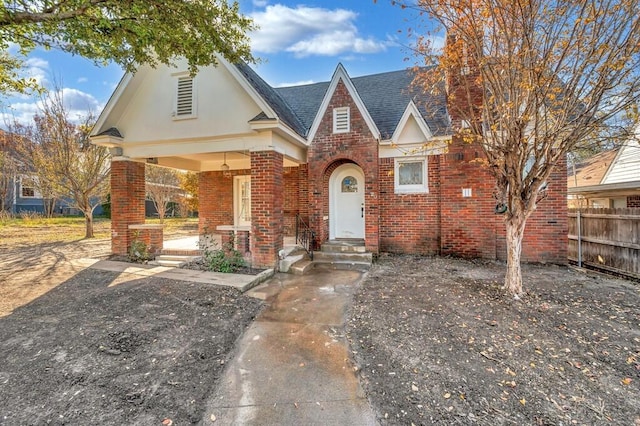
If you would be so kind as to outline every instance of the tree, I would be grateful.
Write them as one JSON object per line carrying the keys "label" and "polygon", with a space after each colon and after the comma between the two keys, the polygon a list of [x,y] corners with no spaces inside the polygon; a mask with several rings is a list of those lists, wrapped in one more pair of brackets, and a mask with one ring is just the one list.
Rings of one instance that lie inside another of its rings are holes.
{"label": "tree", "polygon": [[[174,57],[186,57],[193,73],[198,67],[216,63],[215,55],[219,53],[231,62],[242,60],[253,62],[245,32],[255,29],[250,19],[240,14],[238,2],[230,4],[225,0],[86,0],[70,1],[4,0],[0,6],[0,51],[5,51],[11,42],[19,45],[20,55],[25,55],[37,46],[56,48],[91,59],[97,63],[116,62],[128,71],[133,71],[141,64],[155,65],[159,63],[170,64]],[[19,79],[20,58],[5,54],[0,55],[0,91],[21,91],[35,87],[35,80]]]}
{"label": "tree", "polygon": [[182,190],[184,195],[181,199],[181,203],[186,204],[186,209],[183,209],[187,212],[197,212],[199,203],[198,199],[199,185],[199,179],[198,174],[191,172],[187,172],[179,175],[180,183],[180,187]]}
{"label": "tree", "polygon": [[41,182],[47,182],[53,193],[68,201],[70,205],[83,213],[86,225],[85,238],[93,238],[93,212],[105,199],[109,189],[110,159],[107,148],[90,144],[89,137],[94,120],[93,114],[86,115],[78,125],[71,122],[64,107],[62,90],[50,92],[42,98],[40,111],[34,118],[34,124],[26,134],[20,146],[21,158],[27,169],[33,171]]}
{"label": "tree", "polygon": [[458,107],[449,113],[459,119],[453,121],[454,131],[466,140],[481,145],[486,158],[486,165],[495,179],[497,198],[507,209],[504,219],[507,233],[507,267],[504,289],[518,298],[523,291],[520,263],[522,242],[526,222],[543,196],[543,190],[555,166],[566,158],[568,152],[585,140],[597,142],[629,136],[637,120],[636,108],[640,99],[640,4],[634,0],[623,0],[600,2],[588,0],[553,1],[541,0],[418,0],[416,8],[447,31],[447,44],[441,51],[435,50],[426,37],[419,38],[416,52],[429,64],[436,63],[438,72],[423,72],[418,81],[427,90],[445,86],[451,104]]}
{"label": "tree", "polygon": [[17,172],[18,168],[15,160],[11,154],[0,146],[0,211],[7,211],[9,208],[14,195],[15,187],[15,181],[18,174]]}
{"label": "tree", "polygon": [[147,164],[145,170],[146,192],[148,197],[152,200],[157,212],[161,223],[163,223],[169,203],[176,200],[180,193],[178,173],[173,169]]}

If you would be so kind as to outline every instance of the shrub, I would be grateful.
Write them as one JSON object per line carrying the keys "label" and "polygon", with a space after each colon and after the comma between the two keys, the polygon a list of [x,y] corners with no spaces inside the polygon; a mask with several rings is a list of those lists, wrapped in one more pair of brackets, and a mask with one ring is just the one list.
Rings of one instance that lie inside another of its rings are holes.
{"label": "shrub", "polygon": [[211,235],[205,233],[201,239],[200,247],[203,252],[203,258],[205,266],[209,271],[228,273],[232,273],[245,266],[245,262],[241,253],[233,248],[233,244],[231,242],[223,244],[222,248],[218,248],[218,244]]}
{"label": "shrub", "polygon": [[138,239],[139,233],[136,231],[133,235],[133,239],[129,251],[129,259],[134,262],[138,262],[140,263],[145,262],[151,259],[152,257],[149,252],[147,244],[145,242]]}

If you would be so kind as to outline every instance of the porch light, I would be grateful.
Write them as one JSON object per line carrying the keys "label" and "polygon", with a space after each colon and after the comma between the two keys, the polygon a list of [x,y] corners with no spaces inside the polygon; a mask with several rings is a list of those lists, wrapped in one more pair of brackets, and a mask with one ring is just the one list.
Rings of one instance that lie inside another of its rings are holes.
{"label": "porch light", "polygon": [[226,151],[224,154],[224,158],[222,166],[221,164],[221,168],[224,177],[230,177],[231,175],[230,169],[229,165],[226,164]]}

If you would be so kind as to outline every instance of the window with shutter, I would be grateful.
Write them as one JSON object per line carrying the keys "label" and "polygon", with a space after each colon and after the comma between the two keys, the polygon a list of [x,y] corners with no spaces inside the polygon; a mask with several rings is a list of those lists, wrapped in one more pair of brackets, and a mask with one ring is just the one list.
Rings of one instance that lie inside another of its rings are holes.
{"label": "window with shutter", "polygon": [[333,133],[345,133],[350,131],[350,111],[349,107],[343,107],[339,108],[335,108],[333,111]]}
{"label": "window with shutter", "polygon": [[175,116],[178,118],[190,117],[194,115],[195,111],[194,112],[193,78],[189,76],[185,77],[179,77],[177,83],[177,88],[176,107]]}

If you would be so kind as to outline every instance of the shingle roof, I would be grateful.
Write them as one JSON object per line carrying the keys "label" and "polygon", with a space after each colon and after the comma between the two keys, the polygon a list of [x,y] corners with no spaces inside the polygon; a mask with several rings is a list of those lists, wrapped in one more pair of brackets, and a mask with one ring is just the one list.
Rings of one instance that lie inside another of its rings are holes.
{"label": "shingle roof", "polygon": [[[298,134],[302,136],[306,134],[303,124],[296,114],[287,103],[281,98],[279,94],[245,63],[238,63],[236,67],[262,98],[274,111],[282,121]],[[259,116],[254,119],[258,119]]]}
{"label": "shingle roof", "polygon": [[[391,137],[410,101],[413,100],[434,135],[439,136],[450,134],[450,127],[447,113],[445,96],[425,93],[412,87],[412,83],[415,73],[408,70],[395,71],[352,78],[353,84],[384,139]],[[301,136],[306,136],[316,116],[330,82],[287,87],[273,88],[266,83],[247,64],[240,64],[236,66],[247,80],[274,110],[282,120]]]}
{"label": "shingle roof", "polygon": [[96,135],[97,136],[102,136],[106,135],[115,137],[122,138],[123,137],[117,128],[113,127],[110,127],[110,128]]}

